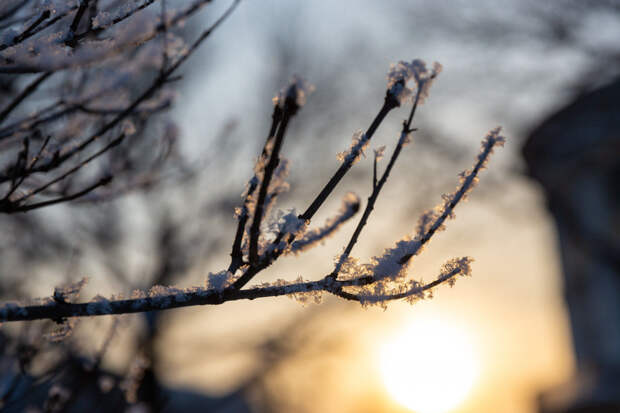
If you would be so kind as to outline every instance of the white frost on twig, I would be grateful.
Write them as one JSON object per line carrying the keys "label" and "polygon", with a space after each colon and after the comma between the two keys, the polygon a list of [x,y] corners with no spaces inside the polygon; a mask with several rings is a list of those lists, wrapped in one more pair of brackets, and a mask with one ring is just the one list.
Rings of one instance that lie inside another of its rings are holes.
{"label": "white frost on twig", "polygon": [[[295,208],[286,211],[278,210],[266,229],[274,236],[281,234],[288,234],[294,236],[295,238],[300,237],[303,235],[307,228],[308,222],[305,220],[300,218]],[[292,245],[285,241],[285,237],[283,237],[281,241],[276,243],[266,239],[261,240],[260,247],[260,254],[269,254],[276,250],[281,250],[285,253],[289,253]]]}
{"label": "white frost on twig", "polygon": [[442,69],[441,63],[435,62],[431,70],[427,69],[425,62],[419,59],[414,59],[411,63],[403,61],[399,61],[396,65],[392,64],[387,76],[388,81],[387,87],[391,94],[402,104],[406,102],[411,96],[414,96],[414,90],[407,85],[412,79],[419,93],[419,99],[418,103],[422,104],[427,96],[433,81]]}
{"label": "white frost on twig", "polygon": [[407,236],[400,240],[399,240],[393,248],[386,249],[381,256],[376,256],[371,259],[370,269],[375,280],[379,281],[380,280],[387,279],[394,281],[404,276],[405,266],[401,263],[401,259],[408,254],[415,255],[421,250],[421,243],[416,239]]}
{"label": "white frost on twig", "polygon": [[306,220],[300,219],[295,208],[291,208],[286,212],[279,210],[276,214],[275,220],[273,224],[273,228],[274,232],[279,233],[295,234],[298,235],[304,232],[307,224]]}
{"label": "white frost on twig", "polygon": [[[443,202],[431,210],[425,212],[420,218],[417,225],[415,237],[408,235],[398,241],[394,247],[386,249],[382,255],[373,257],[369,264],[358,264],[357,258],[349,257],[340,269],[339,274],[346,279],[367,276],[373,277],[373,284],[357,287],[356,297],[363,305],[378,304],[384,306],[386,301],[396,298],[405,298],[410,301],[425,297],[432,293],[419,282],[403,280],[406,276],[406,269],[412,258],[420,253],[435,233],[444,229],[445,225],[445,220],[454,218],[454,208],[460,201],[465,200],[468,192],[474,187],[478,180],[478,173],[485,168],[489,158],[493,151],[495,146],[503,146],[505,138],[499,135],[501,128],[495,128],[486,135],[482,142],[480,152],[472,169],[460,173],[460,184],[454,192],[442,196]],[[468,257],[451,260],[443,266],[438,281],[447,282],[451,285],[455,282],[454,275],[469,275],[471,271],[470,264],[473,260]]]}
{"label": "white frost on twig", "polygon": [[[471,276],[471,263],[475,260],[470,257],[453,258],[447,262],[442,266],[440,275],[439,275],[438,279],[449,277],[449,275],[453,273],[458,272],[459,276]],[[450,277],[447,282],[452,288],[456,281],[456,277]]]}
{"label": "white frost on twig", "polygon": [[212,289],[218,291],[222,291],[229,286],[234,282],[234,277],[232,273],[223,269],[222,271],[215,273],[210,272],[207,277],[207,289]]}
{"label": "white frost on twig", "polygon": [[341,152],[337,154],[337,159],[344,163],[349,163],[353,164],[360,160],[360,154],[365,156],[364,152],[367,147],[369,143],[369,138],[360,129],[353,134],[352,141],[350,148],[348,150]]}
{"label": "white frost on twig", "polygon": [[282,289],[285,295],[295,300],[304,305],[313,302],[316,304],[320,304],[322,300],[323,291],[316,289],[310,288],[308,282],[304,280],[300,275],[298,278],[293,281],[289,281],[282,279],[278,279],[271,283],[265,282],[257,286],[266,289],[277,288]]}

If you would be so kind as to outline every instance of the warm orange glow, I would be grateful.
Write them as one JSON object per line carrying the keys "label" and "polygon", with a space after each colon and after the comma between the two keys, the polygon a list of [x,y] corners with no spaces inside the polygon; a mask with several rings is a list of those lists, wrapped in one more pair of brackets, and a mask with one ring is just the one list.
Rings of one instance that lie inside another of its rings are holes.
{"label": "warm orange glow", "polygon": [[382,347],[380,355],[380,367],[384,384],[392,397],[399,403],[417,413],[446,413],[457,407],[467,398],[479,373],[479,363],[470,338],[465,330],[444,320],[434,319],[421,319],[413,322],[395,337]]}

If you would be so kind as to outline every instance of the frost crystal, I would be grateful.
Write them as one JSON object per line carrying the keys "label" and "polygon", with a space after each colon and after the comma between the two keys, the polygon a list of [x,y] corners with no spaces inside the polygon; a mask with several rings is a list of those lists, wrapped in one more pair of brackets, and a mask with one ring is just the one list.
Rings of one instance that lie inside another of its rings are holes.
{"label": "frost crystal", "polygon": [[453,286],[458,276],[468,276],[472,273],[470,265],[473,259],[466,257],[452,259],[443,265],[440,273],[436,280],[430,283],[425,283],[414,280],[400,281],[396,283],[388,279],[384,279],[370,285],[355,288],[357,298],[364,307],[378,305],[385,309],[387,308],[387,304],[390,300],[399,299],[404,299],[411,304],[425,298],[433,298],[433,289],[443,282],[447,282],[451,286]]}
{"label": "frost crystal", "polygon": [[365,150],[369,143],[368,137],[360,129],[353,134],[352,141],[350,148],[347,151],[341,152],[337,154],[337,159],[344,163],[356,163],[360,159],[360,155],[363,155]]}
{"label": "frost crystal", "polygon": [[277,228],[277,232],[283,233],[296,234],[304,231],[306,226],[306,222],[304,219],[300,219],[295,209],[294,208],[287,211],[289,212],[278,211],[276,222]]}
{"label": "frost crystal", "polygon": [[455,274],[462,276],[471,276],[471,263],[473,262],[473,258],[469,257],[462,257],[453,259],[445,263],[442,267],[441,272],[438,278],[440,280],[443,278],[450,277],[447,282],[450,286],[454,285],[456,281],[456,277],[450,275]]}
{"label": "frost crystal", "polygon": [[85,277],[80,280],[74,283],[68,285],[64,287],[56,287],[54,290],[54,299],[61,301],[66,301],[76,299],[82,289],[89,280]]}
{"label": "frost crystal", "polygon": [[207,289],[213,289],[219,291],[223,290],[231,284],[234,280],[233,273],[224,270],[216,273],[209,273],[207,277]]}
{"label": "frost crystal", "polygon": [[359,265],[359,260],[355,257],[349,255],[343,262],[341,253],[340,255],[336,256],[335,259],[336,268],[338,269],[339,279],[353,279],[359,277],[368,276],[372,275],[372,274],[368,265]]}
{"label": "frost crystal", "polygon": [[422,245],[417,238],[413,239],[407,236],[397,242],[395,247],[385,250],[383,255],[373,257],[371,261],[371,270],[375,279],[378,280],[386,279],[395,280],[403,276],[406,263],[402,262],[403,257],[408,256],[416,255],[420,252]]}
{"label": "frost crystal", "polygon": [[[355,258],[349,257],[345,260],[341,257],[337,259],[336,272],[347,279],[371,276],[374,281],[370,284],[353,286],[354,295],[364,306],[373,305],[380,305],[385,308],[387,301],[395,299],[405,299],[410,302],[427,297],[432,297],[432,288],[444,282],[452,286],[455,282],[457,276],[467,276],[471,274],[471,258],[467,257],[450,260],[442,268],[439,277],[433,282],[425,284],[415,281],[404,281],[406,267],[413,257],[419,254],[434,234],[444,228],[446,219],[454,218],[454,209],[458,202],[465,199],[467,194],[477,182],[479,170],[484,169],[495,146],[504,144],[505,138],[499,135],[501,129],[497,128],[490,131],[483,140],[480,152],[472,169],[460,173],[460,185],[454,192],[442,195],[442,202],[433,209],[426,212],[419,219],[414,237],[407,236],[398,241],[394,247],[386,249],[382,255],[373,257],[369,264],[360,265]],[[401,141],[407,136],[401,135]]]}
{"label": "frost crystal", "polygon": [[[295,209],[289,209],[287,213],[279,209],[268,226],[268,231],[274,236],[277,234],[289,234],[299,238],[306,230],[308,222],[300,218],[299,217]],[[288,254],[293,246],[282,240],[278,243],[270,242],[263,240],[260,244],[261,253],[265,253],[269,254],[275,250],[280,250]]]}
{"label": "frost crystal", "polygon": [[419,59],[415,59],[410,63],[401,61],[396,64],[391,66],[387,76],[388,82],[387,87],[390,92],[401,104],[406,102],[413,94],[413,90],[407,86],[410,80],[413,80],[417,88],[419,95],[419,104],[423,103],[428,94],[431,85],[434,79],[441,71],[442,67],[438,62],[434,62],[432,70],[427,69],[425,62]]}

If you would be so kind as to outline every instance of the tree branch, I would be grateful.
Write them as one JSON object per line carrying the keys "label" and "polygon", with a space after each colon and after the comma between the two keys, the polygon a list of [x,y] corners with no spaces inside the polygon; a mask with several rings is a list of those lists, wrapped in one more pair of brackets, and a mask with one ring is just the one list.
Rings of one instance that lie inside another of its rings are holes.
{"label": "tree branch", "polygon": [[[306,220],[311,220],[314,215],[329,196],[336,186],[349,170],[353,166],[354,160],[357,156],[353,156],[350,161],[345,160],[329,181],[306,210],[299,218]],[[370,141],[370,140],[382,122],[390,111],[401,105],[398,101],[388,89],[385,97],[383,106],[381,108],[365,134],[366,139]]]}
{"label": "tree branch", "polygon": [[[71,303],[51,300],[43,305],[22,306],[12,303],[8,303],[0,307],[0,322],[25,321],[47,319],[63,322],[66,318],[139,313],[203,305],[218,305],[229,301],[248,300],[270,297],[317,292],[326,292],[345,295],[341,290],[345,287],[365,285],[373,281],[371,277],[361,277],[353,280],[330,280],[325,278],[319,281],[298,282],[280,286],[274,286],[256,287],[244,290],[229,288],[221,290],[213,289],[205,289],[196,287],[185,290],[170,288],[171,292],[167,294],[147,296],[142,298],[119,300],[107,300],[100,297],[91,302],[79,303]],[[457,276],[461,271],[455,270],[449,274],[421,287],[418,291],[426,291]],[[396,295],[387,299],[397,299]]]}

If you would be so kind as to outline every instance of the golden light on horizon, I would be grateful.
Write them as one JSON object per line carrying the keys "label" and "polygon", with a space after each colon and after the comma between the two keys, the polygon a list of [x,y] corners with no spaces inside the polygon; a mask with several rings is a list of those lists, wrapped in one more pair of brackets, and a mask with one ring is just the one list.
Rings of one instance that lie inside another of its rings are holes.
{"label": "golden light on horizon", "polygon": [[441,319],[426,318],[413,321],[404,330],[390,340],[380,350],[380,369],[383,382],[389,394],[400,404],[417,413],[447,413],[456,408],[467,399],[480,372],[480,364],[470,336],[465,329]]}

